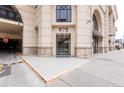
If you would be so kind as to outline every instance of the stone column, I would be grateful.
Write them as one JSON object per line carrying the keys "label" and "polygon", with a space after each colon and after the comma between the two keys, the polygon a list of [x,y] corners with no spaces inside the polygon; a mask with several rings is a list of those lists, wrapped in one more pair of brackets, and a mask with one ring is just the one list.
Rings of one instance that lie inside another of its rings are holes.
{"label": "stone column", "polygon": [[76,49],[76,55],[77,57],[86,58],[90,57],[92,53],[91,44],[92,40],[91,42],[92,39],[91,34],[92,33],[91,28],[91,18],[90,16],[91,12],[90,10],[91,6],[86,6],[88,5],[80,6],[81,5],[77,6],[77,42],[76,46],[77,44]]}
{"label": "stone column", "polygon": [[23,27],[22,45],[22,49],[23,55],[34,55],[38,53],[36,53],[37,51],[36,36],[36,33],[34,27],[34,21],[35,23],[34,18],[34,9],[32,7],[21,5],[17,5],[16,7],[21,15],[23,22],[24,26]]}
{"label": "stone column", "polygon": [[108,37],[109,33],[108,35],[109,31],[109,30],[108,26],[109,28],[108,24],[109,26],[108,21],[108,8],[106,8],[106,11],[104,17],[104,39],[103,37],[104,43],[104,52],[107,53],[109,49],[108,43],[109,35]]}
{"label": "stone column", "polygon": [[113,36],[112,41],[112,49],[115,50],[115,33],[116,31],[115,26],[115,22],[113,20],[112,32],[112,38]]}
{"label": "stone column", "polygon": [[109,50],[112,51],[113,49],[113,43],[112,45],[113,41],[113,14],[110,14],[109,17],[109,39],[111,42],[109,44]]}
{"label": "stone column", "polygon": [[40,27],[41,29],[39,37],[40,41],[39,39],[40,43],[38,46],[38,54],[42,56],[51,56],[52,54],[52,35],[51,24],[51,20],[50,16],[51,18],[50,8],[51,10],[50,6],[46,5],[43,5],[42,8],[41,25]]}

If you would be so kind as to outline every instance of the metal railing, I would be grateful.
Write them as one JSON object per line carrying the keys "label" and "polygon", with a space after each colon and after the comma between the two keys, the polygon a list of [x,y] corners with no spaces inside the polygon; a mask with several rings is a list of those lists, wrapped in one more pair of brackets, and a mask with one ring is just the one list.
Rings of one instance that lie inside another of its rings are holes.
{"label": "metal railing", "polygon": [[14,21],[21,22],[22,22],[22,21],[19,14],[15,11],[11,9],[1,6],[0,7],[0,18],[2,18]]}

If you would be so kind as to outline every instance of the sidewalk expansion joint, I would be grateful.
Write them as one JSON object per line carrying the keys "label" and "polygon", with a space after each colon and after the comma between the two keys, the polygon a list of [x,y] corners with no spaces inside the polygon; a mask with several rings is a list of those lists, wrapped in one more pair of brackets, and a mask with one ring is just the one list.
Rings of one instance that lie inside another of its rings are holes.
{"label": "sidewalk expansion joint", "polygon": [[71,85],[67,82],[61,78],[59,78],[59,79],[71,87],[73,86]]}

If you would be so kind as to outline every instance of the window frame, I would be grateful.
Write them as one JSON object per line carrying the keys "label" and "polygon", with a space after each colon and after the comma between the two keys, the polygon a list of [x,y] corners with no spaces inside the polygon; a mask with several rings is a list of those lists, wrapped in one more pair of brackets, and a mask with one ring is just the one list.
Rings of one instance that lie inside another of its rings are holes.
{"label": "window frame", "polygon": [[[72,8],[71,5],[58,5],[56,6],[56,22],[72,22]],[[64,21],[64,19],[62,18],[61,14],[62,14],[62,11],[65,11],[65,21]],[[64,7],[65,6],[66,8],[64,9],[64,8],[62,9],[62,8],[60,8],[60,7]],[[70,6],[68,7],[68,6]],[[58,7],[59,7],[59,8]],[[63,21],[62,21],[63,20]]]}

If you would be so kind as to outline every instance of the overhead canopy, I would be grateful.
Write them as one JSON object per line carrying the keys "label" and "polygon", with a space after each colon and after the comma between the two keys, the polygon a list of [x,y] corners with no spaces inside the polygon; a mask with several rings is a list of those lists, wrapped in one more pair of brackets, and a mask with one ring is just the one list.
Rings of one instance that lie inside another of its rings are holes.
{"label": "overhead canopy", "polygon": [[94,36],[98,37],[103,38],[102,34],[98,31],[94,29],[93,32],[93,36]]}
{"label": "overhead canopy", "polygon": [[18,22],[7,21],[6,23],[6,19],[4,23],[4,20],[0,19],[0,32],[5,33],[19,34],[21,33],[19,32],[21,32],[23,27],[22,24],[18,24]]}

